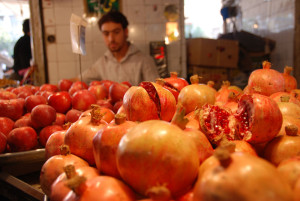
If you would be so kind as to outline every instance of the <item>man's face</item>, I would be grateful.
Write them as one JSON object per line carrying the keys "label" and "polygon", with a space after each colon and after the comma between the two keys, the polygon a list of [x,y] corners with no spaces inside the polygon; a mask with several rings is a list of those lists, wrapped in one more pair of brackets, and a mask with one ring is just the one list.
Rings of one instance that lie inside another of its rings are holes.
{"label": "man's face", "polygon": [[125,45],[127,41],[128,33],[128,29],[123,29],[121,24],[112,22],[103,23],[101,27],[102,35],[107,46],[111,52],[119,52]]}

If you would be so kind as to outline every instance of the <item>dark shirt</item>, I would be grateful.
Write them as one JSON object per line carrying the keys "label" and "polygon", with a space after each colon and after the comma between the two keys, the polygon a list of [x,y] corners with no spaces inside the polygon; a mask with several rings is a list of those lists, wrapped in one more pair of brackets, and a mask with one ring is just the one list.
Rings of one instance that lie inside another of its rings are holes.
{"label": "dark shirt", "polygon": [[32,57],[30,40],[30,36],[26,34],[20,38],[16,43],[14,47],[14,54],[13,56],[14,60],[14,64],[13,68],[16,73],[20,70],[30,67],[30,60]]}

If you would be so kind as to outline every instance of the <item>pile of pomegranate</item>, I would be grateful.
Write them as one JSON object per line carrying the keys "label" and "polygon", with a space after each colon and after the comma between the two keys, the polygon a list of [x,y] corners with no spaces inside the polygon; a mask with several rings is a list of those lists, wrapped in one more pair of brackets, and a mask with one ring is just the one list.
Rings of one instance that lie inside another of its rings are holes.
{"label": "pile of pomegranate", "polygon": [[45,84],[39,87],[26,85],[15,88],[8,88],[0,90],[0,153],[24,151],[45,147],[46,153],[46,161],[41,169],[40,178],[41,188],[51,201],[69,200],[150,201],[228,201],[245,200],[300,201],[300,93],[295,78],[291,75],[292,67],[286,67],[283,73],[271,69],[271,62],[264,61],[262,69],[254,70],[249,78],[247,86],[243,90],[225,81],[220,89],[214,89],[212,81],[206,84],[201,83],[198,75],[191,76],[190,84],[174,72],[169,78],[159,79],[154,82],[145,81],[136,86],[132,86],[127,82],[117,83],[109,80],[93,81],[88,85],[83,82],[73,82],[63,79],[57,85]]}

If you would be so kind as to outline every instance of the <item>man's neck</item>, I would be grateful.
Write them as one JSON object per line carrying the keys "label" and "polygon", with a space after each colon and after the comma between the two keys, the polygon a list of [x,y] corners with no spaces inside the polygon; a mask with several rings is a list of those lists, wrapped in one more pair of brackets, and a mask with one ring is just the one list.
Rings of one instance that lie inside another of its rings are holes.
{"label": "man's neck", "polygon": [[113,56],[115,57],[118,62],[119,62],[123,59],[121,58],[124,58],[129,48],[130,43],[128,41],[125,46],[124,44],[124,46],[120,51],[116,52],[112,52]]}

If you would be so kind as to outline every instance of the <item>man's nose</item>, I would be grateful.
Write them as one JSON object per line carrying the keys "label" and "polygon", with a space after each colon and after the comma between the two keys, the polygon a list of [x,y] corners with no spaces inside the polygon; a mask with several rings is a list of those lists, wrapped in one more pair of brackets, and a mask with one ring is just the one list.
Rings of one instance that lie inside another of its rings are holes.
{"label": "man's nose", "polygon": [[114,41],[114,37],[113,33],[109,33],[108,38],[109,41]]}

